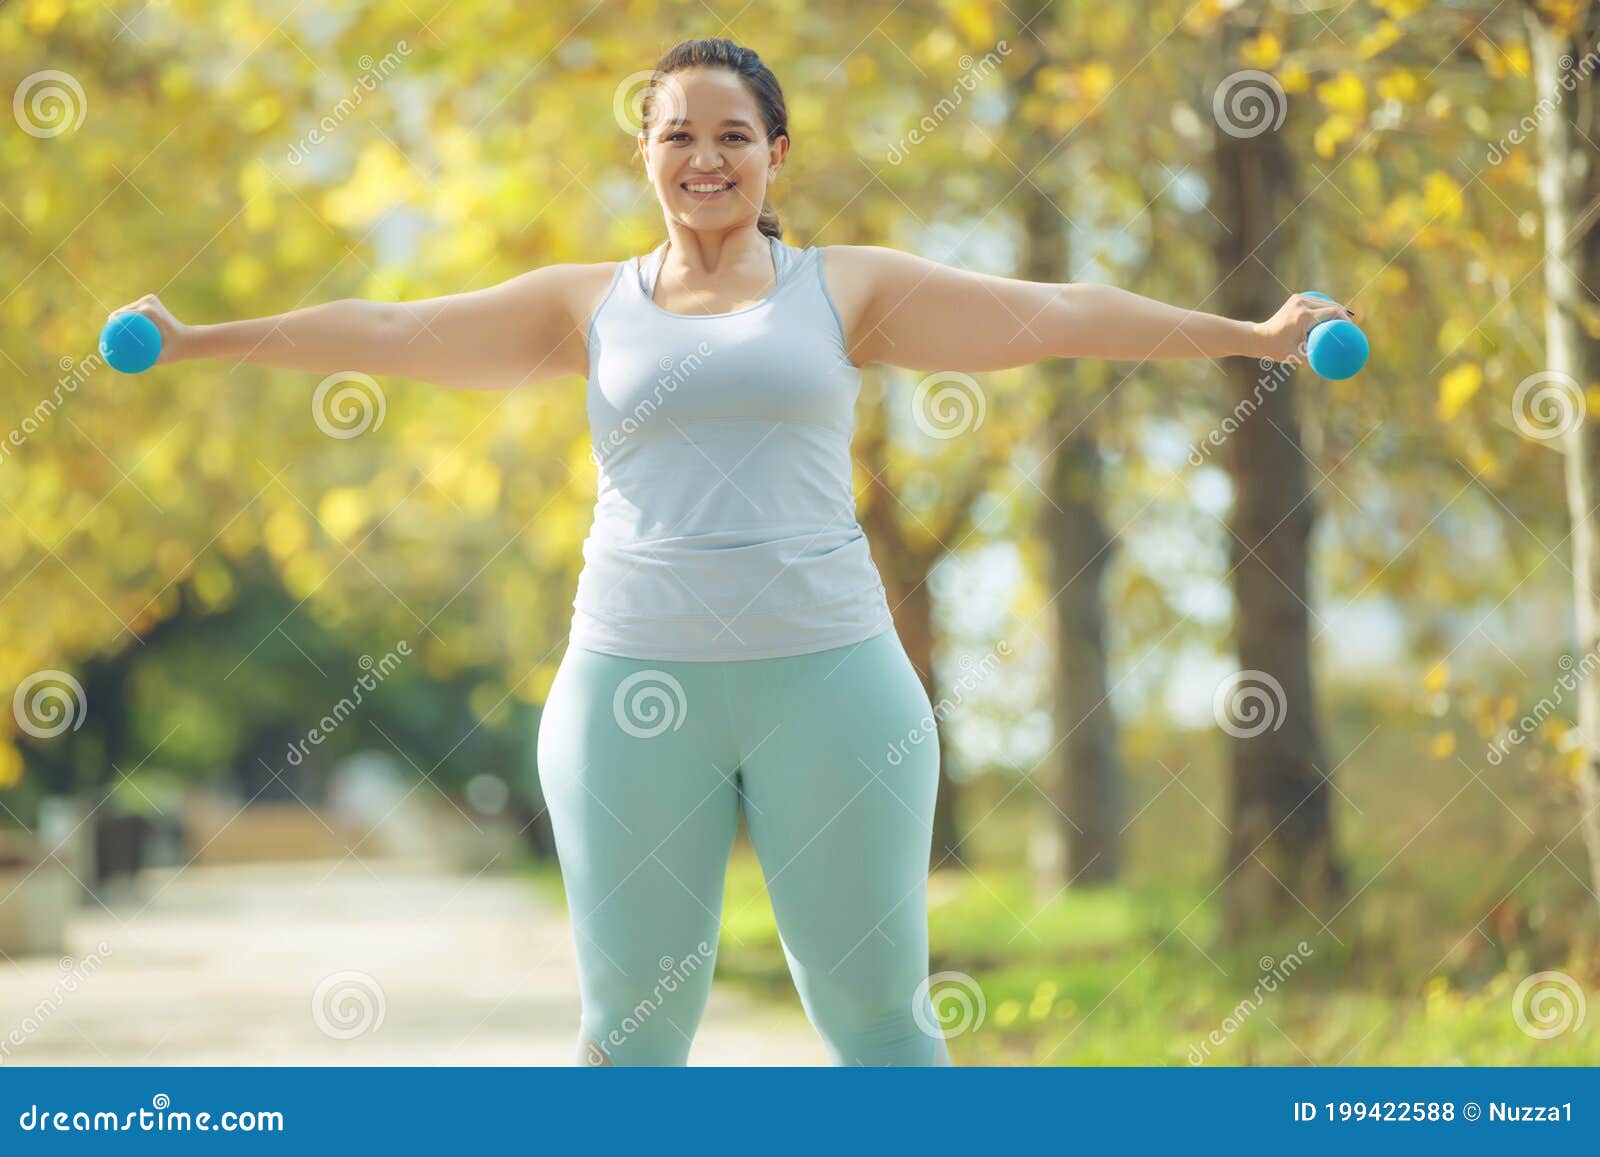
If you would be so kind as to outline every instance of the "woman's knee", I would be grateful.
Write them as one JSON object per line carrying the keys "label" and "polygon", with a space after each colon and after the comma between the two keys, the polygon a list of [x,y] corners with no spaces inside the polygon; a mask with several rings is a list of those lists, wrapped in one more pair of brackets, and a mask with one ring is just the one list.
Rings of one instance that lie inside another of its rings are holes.
{"label": "woman's knee", "polygon": [[932,1066],[948,1062],[940,1059],[944,1051],[943,1037],[925,1016],[918,1017],[916,1002],[922,993],[915,983],[861,981],[836,983],[808,978],[803,987],[807,1012],[838,1065],[873,1065]]}

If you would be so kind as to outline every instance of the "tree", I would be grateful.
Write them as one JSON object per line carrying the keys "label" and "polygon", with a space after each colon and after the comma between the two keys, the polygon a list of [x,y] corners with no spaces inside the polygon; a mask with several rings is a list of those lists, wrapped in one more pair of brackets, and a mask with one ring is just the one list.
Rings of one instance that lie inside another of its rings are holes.
{"label": "tree", "polygon": [[[1563,409],[1562,440],[1565,453],[1567,505],[1572,526],[1572,564],[1578,648],[1585,656],[1600,647],[1600,422],[1584,411],[1583,392],[1600,372],[1600,307],[1595,287],[1600,286],[1600,152],[1600,92],[1593,80],[1592,47],[1600,37],[1600,9],[1592,4],[1583,8],[1530,5],[1526,10],[1540,110],[1546,113],[1539,128],[1542,169],[1539,180],[1544,222],[1545,321],[1548,368]],[[1578,728],[1583,759],[1577,775],[1580,809],[1578,823],[1584,835],[1594,887],[1600,891],[1600,681],[1590,675],[1578,687]]]}
{"label": "tree", "polygon": [[[1308,570],[1316,502],[1308,486],[1294,372],[1277,371],[1271,388],[1262,388],[1263,366],[1235,357],[1225,367],[1239,403],[1255,407],[1231,438],[1235,506],[1230,526],[1240,678],[1224,695],[1256,697],[1260,711],[1229,731],[1234,735],[1223,906],[1225,926],[1234,931],[1327,910],[1344,888],[1332,830],[1331,795],[1317,719],[1310,655]],[[1300,239],[1296,210],[1303,198],[1295,158],[1280,124],[1242,125],[1220,114],[1213,144],[1214,210],[1221,223],[1215,246],[1222,314],[1240,319],[1272,316],[1286,295],[1278,272],[1287,273]],[[1229,72],[1242,43],[1261,31],[1253,19],[1225,19],[1218,28],[1223,72]],[[1268,119],[1282,115],[1270,89],[1261,94]]]}

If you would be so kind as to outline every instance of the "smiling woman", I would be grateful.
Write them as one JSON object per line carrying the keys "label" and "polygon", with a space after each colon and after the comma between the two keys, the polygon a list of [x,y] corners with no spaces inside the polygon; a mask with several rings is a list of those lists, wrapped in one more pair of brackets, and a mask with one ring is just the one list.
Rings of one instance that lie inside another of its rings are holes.
{"label": "smiling woman", "polygon": [[741,809],[767,881],[790,969],[806,1010],[838,1064],[948,1065],[949,1055],[929,991],[926,890],[940,745],[906,741],[934,727],[927,692],[903,648],[853,502],[851,440],[862,365],[965,372],[1024,365],[1045,358],[1291,357],[1313,323],[1347,312],[1336,303],[1295,294],[1269,322],[1253,323],[1182,309],[1102,285],[1054,285],[967,272],[881,246],[791,247],[767,198],[790,150],[786,105],[777,79],[754,51],[721,39],[679,43],[657,65],[642,96],[637,149],[664,216],[666,239],[648,255],[533,270],[491,288],[407,303],[340,301],[266,318],[195,327],[179,322],[151,295],[125,308],[150,318],[163,336],[159,365],[203,356],[321,371],[395,374],[463,389],[509,388],[581,372],[598,487],[566,651],[542,713],[537,749],[576,937],[582,1003],[580,1057],[589,1064],[684,1064],[709,992],[727,861]]}

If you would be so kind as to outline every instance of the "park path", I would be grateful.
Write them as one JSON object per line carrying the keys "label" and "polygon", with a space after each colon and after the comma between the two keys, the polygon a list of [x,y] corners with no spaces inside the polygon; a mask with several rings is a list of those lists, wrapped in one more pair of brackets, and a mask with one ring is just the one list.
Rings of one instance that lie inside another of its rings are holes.
{"label": "park path", "polygon": [[[144,874],[137,891],[104,907],[91,903],[73,918],[67,959],[23,957],[0,961],[0,1065],[564,1065],[571,1062],[578,1019],[577,983],[570,929],[560,908],[543,899],[527,878],[497,874],[456,875],[423,862],[346,858],[339,861],[210,866]],[[825,1052],[798,1008],[755,1002],[719,980],[692,1052],[691,1065],[824,1064]]]}

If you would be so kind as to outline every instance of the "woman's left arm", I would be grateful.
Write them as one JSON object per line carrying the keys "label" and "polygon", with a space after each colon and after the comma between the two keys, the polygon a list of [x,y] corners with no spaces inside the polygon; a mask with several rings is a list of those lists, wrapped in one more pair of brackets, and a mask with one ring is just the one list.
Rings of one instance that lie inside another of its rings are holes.
{"label": "woman's left arm", "polygon": [[1141,361],[1159,359],[1240,356],[1286,361],[1295,357],[1311,327],[1321,320],[1352,315],[1340,304],[1295,294],[1266,323],[1254,323],[1181,308],[1100,283],[1039,283],[965,271],[893,249],[874,246],[828,246],[825,268],[843,284],[858,287],[860,311],[850,339],[852,360],[860,366],[875,362],[913,370],[981,372],[1020,367],[1051,357]]}

